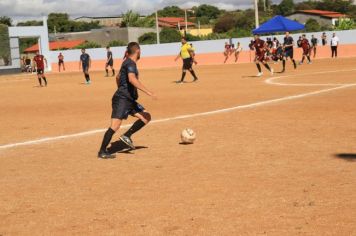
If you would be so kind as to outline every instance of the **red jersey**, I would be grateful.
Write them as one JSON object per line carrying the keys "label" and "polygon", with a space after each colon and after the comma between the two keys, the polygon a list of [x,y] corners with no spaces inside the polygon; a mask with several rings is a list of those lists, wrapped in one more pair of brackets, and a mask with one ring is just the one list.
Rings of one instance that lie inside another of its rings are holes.
{"label": "red jersey", "polygon": [[36,55],[33,60],[34,60],[36,64],[38,69],[44,69],[45,65],[44,67],[44,56],[42,55]]}
{"label": "red jersey", "polygon": [[225,45],[225,49],[228,50],[231,48],[231,45]]}
{"label": "red jersey", "polygon": [[63,61],[64,60],[64,56],[63,55],[59,55],[58,57],[59,61]]}
{"label": "red jersey", "polygon": [[305,50],[309,49],[310,45],[308,40],[304,38],[301,42],[301,47]]}
{"label": "red jersey", "polygon": [[265,47],[265,41],[264,41],[260,39],[256,40],[255,39],[253,46],[255,48],[257,56],[258,55],[260,55],[265,53],[266,52]]}

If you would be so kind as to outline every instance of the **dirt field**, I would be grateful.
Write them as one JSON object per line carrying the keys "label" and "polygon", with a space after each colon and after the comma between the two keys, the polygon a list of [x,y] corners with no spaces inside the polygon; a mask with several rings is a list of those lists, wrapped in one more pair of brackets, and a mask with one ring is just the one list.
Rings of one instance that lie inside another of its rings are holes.
{"label": "dirt field", "polygon": [[[114,78],[103,78],[104,72],[92,72],[93,84],[86,87],[81,73],[50,74],[48,88],[39,88],[34,75],[0,76],[1,109],[0,136],[0,235],[233,235],[356,235],[356,120],[356,58],[332,60],[319,60],[310,65],[302,65],[295,71],[288,62],[288,73],[260,78],[254,77],[257,71],[253,64],[206,66],[197,67],[199,83],[173,84],[180,76],[180,69],[141,70],[141,80],[160,97],[156,102],[141,93],[140,101],[152,113],[154,122],[132,137],[139,149],[134,152],[120,152],[115,159],[103,160],[96,157],[104,129],[108,128],[111,111],[111,98],[116,88]],[[188,126],[199,134],[195,145],[179,145],[180,131]],[[73,135],[57,140],[60,135]],[[86,136],[81,133],[87,131],[93,131]],[[273,65],[278,72],[281,65]],[[133,123],[132,118],[124,124]]]}

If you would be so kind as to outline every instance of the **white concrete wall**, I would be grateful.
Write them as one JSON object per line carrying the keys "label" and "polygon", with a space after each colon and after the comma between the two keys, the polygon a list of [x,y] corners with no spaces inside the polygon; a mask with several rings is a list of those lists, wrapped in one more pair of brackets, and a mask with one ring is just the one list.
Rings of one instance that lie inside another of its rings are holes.
{"label": "white concrete wall", "polygon": [[[142,57],[164,56],[175,55],[179,53],[181,43],[168,43],[170,44],[150,45],[142,45]],[[228,39],[221,39],[223,40],[218,40],[200,41],[192,42],[195,48],[197,53],[211,53],[222,52],[224,49],[224,44],[230,40]],[[356,30],[350,30],[348,31],[336,31],[336,33],[340,39],[340,44],[356,44]],[[87,49],[87,53],[91,56],[92,60],[106,60],[106,48],[100,48],[98,49]],[[67,50],[62,52],[66,61],[79,61],[80,54],[81,54],[80,50]],[[114,58],[122,58],[125,52],[126,47],[113,47],[112,49]],[[240,38],[236,39],[232,39],[234,44],[240,42],[244,50],[248,50],[248,45],[252,38]],[[321,37],[322,32],[317,33],[305,33],[310,40],[312,34],[319,40],[319,44],[321,44]],[[56,62],[59,51],[51,51],[50,54],[51,61]],[[326,32],[328,41],[328,45],[329,43],[333,32]],[[293,34],[292,35],[296,41],[301,34]],[[284,35],[278,35],[277,38],[282,42]],[[260,36],[264,39],[268,37],[275,37],[273,36]]]}
{"label": "white concrete wall", "polygon": [[[44,16],[43,21],[43,26],[37,26],[15,27],[9,27],[9,37],[12,38],[17,38],[26,37],[24,38],[32,37],[36,37],[40,38],[41,47],[40,48],[42,54],[46,57],[48,62],[48,66],[47,70],[51,71],[51,61],[52,63],[49,47],[48,29],[47,26],[47,20]],[[20,61],[18,57],[19,52],[13,52],[12,55],[12,68],[20,68]],[[17,44],[16,43],[13,39],[12,42],[13,44]],[[6,69],[5,67],[1,69]],[[18,49],[18,44],[17,47]]]}

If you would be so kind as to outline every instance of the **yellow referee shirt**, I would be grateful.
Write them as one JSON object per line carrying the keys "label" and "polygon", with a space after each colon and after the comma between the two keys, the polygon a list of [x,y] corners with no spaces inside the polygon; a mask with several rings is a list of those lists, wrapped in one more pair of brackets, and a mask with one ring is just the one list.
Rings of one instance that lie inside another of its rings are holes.
{"label": "yellow referee shirt", "polygon": [[192,47],[187,43],[183,45],[182,45],[180,54],[182,58],[182,59],[186,59],[191,57],[190,52],[192,49]]}

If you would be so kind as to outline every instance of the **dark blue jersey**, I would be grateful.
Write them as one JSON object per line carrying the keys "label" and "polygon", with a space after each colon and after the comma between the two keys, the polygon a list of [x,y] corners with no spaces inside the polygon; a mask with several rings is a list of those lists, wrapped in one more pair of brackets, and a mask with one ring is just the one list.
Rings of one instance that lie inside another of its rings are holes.
{"label": "dark blue jersey", "polygon": [[109,51],[107,53],[107,60],[112,60],[113,58],[112,57],[112,53],[113,52]]}
{"label": "dark blue jersey", "polygon": [[122,64],[119,75],[119,87],[115,94],[115,96],[117,96],[128,99],[129,100],[137,100],[138,98],[138,93],[136,87],[133,86],[129,81],[129,73],[133,73],[137,76],[135,77],[138,78],[139,73],[135,62],[129,58],[127,58]]}
{"label": "dark blue jersey", "polygon": [[83,53],[80,57],[80,59],[82,63],[83,66],[87,66],[89,65],[90,57],[87,53]]}

